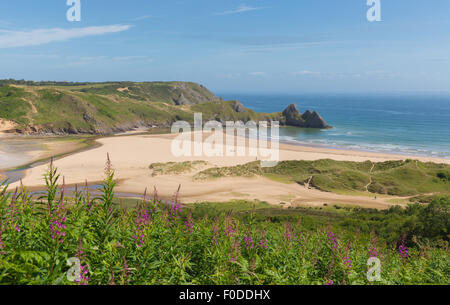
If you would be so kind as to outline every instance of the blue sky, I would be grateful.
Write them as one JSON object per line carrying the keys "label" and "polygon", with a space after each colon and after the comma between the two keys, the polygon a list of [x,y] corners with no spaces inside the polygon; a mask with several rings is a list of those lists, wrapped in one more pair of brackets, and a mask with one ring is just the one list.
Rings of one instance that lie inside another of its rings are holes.
{"label": "blue sky", "polygon": [[396,92],[450,92],[450,0],[381,0],[382,21],[370,23],[366,20],[367,0],[192,0],[188,1],[160,0],[82,0],[81,22],[68,22],[66,18],[66,0],[15,0],[0,2],[0,78],[9,78],[39,80],[99,81],[128,80],[134,81],[179,80],[198,82],[218,93],[236,92],[249,93],[354,92],[360,93],[371,92],[385,93]]}

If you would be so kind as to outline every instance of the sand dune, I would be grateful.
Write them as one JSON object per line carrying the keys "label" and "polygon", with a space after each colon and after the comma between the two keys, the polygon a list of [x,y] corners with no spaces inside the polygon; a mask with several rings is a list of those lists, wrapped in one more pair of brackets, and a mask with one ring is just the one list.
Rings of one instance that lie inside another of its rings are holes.
{"label": "sand dune", "polygon": [[[210,201],[220,202],[232,199],[257,199],[274,204],[284,203],[294,205],[348,204],[384,209],[392,205],[391,201],[394,197],[383,197],[376,200],[369,196],[359,196],[339,195],[308,188],[300,185],[280,183],[263,177],[245,178],[223,178],[204,181],[195,181],[193,177],[195,173],[208,167],[220,167],[237,165],[255,161],[255,157],[248,156],[242,157],[175,157],[171,152],[171,143],[175,135],[137,135],[103,138],[97,141],[102,145],[96,148],[71,155],[55,161],[56,165],[69,184],[82,184],[86,179],[91,182],[101,181],[103,177],[103,171],[107,153],[110,154],[116,174],[116,178],[120,180],[117,188],[118,192],[141,194],[145,188],[152,189],[155,185],[161,197],[170,197],[181,183],[181,199],[185,202]],[[370,160],[374,162],[405,159],[412,157],[364,152],[321,148],[280,144],[280,160],[315,160],[327,158],[336,160],[355,161],[363,161]],[[153,177],[148,165],[155,163],[194,161],[195,160],[204,160],[208,162],[207,166],[192,172],[176,175],[163,175]],[[41,165],[26,171],[24,182],[25,186],[41,188],[44,184],[42,177],[48,165]],[[448,159],[420,158],[413,159],[442,163],[450,163]]]}

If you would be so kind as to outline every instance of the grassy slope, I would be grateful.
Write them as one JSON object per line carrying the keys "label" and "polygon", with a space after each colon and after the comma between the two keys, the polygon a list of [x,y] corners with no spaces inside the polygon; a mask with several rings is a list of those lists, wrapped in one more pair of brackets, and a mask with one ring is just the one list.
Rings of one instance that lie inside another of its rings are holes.
{"label": "grassy slope", "polygon": [[[203,120],[241,120],[245,121],[275,118],[280,114],[272,114],[256,113],[250,110],[238,113],[232,108],[232,102],[221,101],[212,93],[202,86],[194,83],[181,82],[125,83],[100,83],[77,85],[39,84],[33,83],[25,85],[7,84],[0,85],[0,118],[13,121],[19,125],[18,130],[32,132],[38,130],[45,132],[78,133],[109,133],[114,131],[127,130],[135,126],[145,126],[152,125],[167,126],[177,120],[193,121],[193,112],[203,112]],[[176,105],[181,95],[192,104],[189,105]]]}
{"label": "grassy slope", "polygon": [[12,120],[19,124],[27,124],[28,122],[27,113],[31,110],[31,106],[21,98],[25,95],[25,91],[23,89],[8,87],[0,87],[0,117],[8,120]]}
{"label": "grassy slope", "polygon": [[364,163],[328,160],[320,160],[316,161],[284,161],[272,168],[261,168],[258,161],[233,167],[213,168],[203,171],[196,175],[196,179],[218,178],[228,176],[245,176],[262,175],[283,182],[305,184],[312,176],[311,185],[324,191],[337,192],[365,192],[368,184],[368,191],[379,194],[385,194],[401,196],[409,196],[421,194],[436,193],[450,194],[450,182],[447,175],[450,171],[450,165],[417,162],[413,160],[399,161],[391,161],[380,163],[376,163],[372,172],[370,172],[373,164],[369,161]]}

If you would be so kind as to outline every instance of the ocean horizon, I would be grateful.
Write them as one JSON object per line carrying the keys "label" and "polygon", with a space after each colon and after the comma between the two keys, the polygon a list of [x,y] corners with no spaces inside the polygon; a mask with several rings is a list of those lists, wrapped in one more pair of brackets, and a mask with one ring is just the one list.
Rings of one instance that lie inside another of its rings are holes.
{"label": "ocean horizon", "polygon": [[310,129],[291,127],[280,128],[280,141],[293,144],[302,144],[333,148],[417,156],[450,158],[450,96],[442,95],[375,95],[365,96],[361,94],[303,94],[293,95],[225,93],[227,94],[217,94],[227,100],[240,100],[244,106],[258,112],[281,112],[290,104],[294,103],[302,113],[308,109],[317,111],[334,128],[323,130]]}

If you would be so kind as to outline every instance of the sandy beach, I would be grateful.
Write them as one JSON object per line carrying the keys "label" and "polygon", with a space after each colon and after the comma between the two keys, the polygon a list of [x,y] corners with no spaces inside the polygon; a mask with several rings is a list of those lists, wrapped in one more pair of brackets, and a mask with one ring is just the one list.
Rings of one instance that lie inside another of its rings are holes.
{"label": "sandy beach", "polygon": [[[301,205],[345,204],[384,209],[392,205],[393,199],[401,198],[384,196],[375,200],[370,194],[357,196],[341,195],[320,191],[296,184],[288,184],[274,181],[263,177],[243,178],[222,178],[203,181],[194,180],[193,176],[199,171],[212,167],[232,166],[255,161],[255,157],[248,156],[218,157],[209,157],[205,156],[195,157],[176,157],[171,152],[171,144],[176,135],[170,134],[162,135],[141,135],[113,136],[97,140],[100,146],[92,149],[69,155],[54,162],[68,185],[83,184],[86,180],[90,183],[102,181],[106,157],[109,152],[116,173],[116,177],[119,181],[117,191],[125,193],[142,194],[147,187],[151,191],[155,186],[160,196],[170,198],[181,183],[181,200],[186,203],[210,201],[219,202],[235,199],[242,199],[267,201],[272,204]],[[380,162],[388,160],[398,160],[410,158],[426,162],[450,163],[449,159],[441,159],[393,155],[365,152],[280,144],[280,161],[287,160],[308,160],[331,159],[345,161],[367,161]],[[148,166],[153,163],[179,162],[201,160],[208,163],[188,173],[153,176]],[[48,163],[30,169],[25,172],[24,185],[33,189],[42,188],[44,184],[43,175],[48,167]],[[17,182],[10,187],[17,186]]]}

